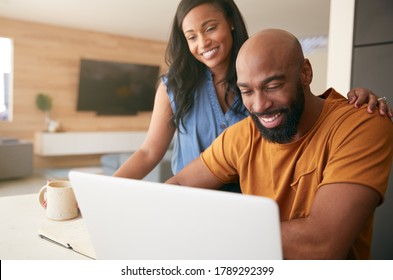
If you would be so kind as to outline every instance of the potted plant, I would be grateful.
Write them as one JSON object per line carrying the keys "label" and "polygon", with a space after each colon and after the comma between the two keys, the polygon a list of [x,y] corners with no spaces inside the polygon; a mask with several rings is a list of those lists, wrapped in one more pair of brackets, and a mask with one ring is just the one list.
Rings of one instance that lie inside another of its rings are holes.
{"label": "potted plant", "polygon": [[36,97],[36,104],[37,108],[45,113],[45,118],[46,130],[49,132],[56,132],[59,128],[59,123],[51,118],[52,100],[52,99],[48,94],[42,93],[38,93]]}

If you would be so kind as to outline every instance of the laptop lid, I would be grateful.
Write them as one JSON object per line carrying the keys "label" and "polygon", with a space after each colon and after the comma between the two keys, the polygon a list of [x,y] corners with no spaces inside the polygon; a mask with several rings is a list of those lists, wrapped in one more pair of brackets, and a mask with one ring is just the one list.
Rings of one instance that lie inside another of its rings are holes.
{"label": "laptop lid", "polygon": [[85,223],[98,259],[181,260],[202,260],[206,259],[219,260],[282,259],[282,254],[279,215],[278,207],[275,201],[268,198],[180,186],[100,175],[71,170],[69,177],[75,193],[81,213]]}

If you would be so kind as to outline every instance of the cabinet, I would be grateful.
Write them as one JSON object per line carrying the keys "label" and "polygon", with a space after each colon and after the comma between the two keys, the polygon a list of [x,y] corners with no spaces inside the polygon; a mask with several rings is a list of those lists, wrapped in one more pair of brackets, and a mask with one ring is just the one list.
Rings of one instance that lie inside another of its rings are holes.
{"label": "cabinet", "polygon": [[[363,87],[371,89],[380,96],[386,96],[390,105],[393,99],[392,86],[393,60],[393,1],[389,0],[356,0],[355,22],[352,69],[352,79],[351,83],[352,87]],[[392,166],[384,203],[376,210],[374,218],[374,227],[372,245],[372,258],[377,259],[387,259],[391,260],[393,257],[393,243],[392,239],[393,229],[393,221],[392,217],[393,203],[393,168]]]}
{"label": "cabinet", "polygon": [[22,141],[17,139],[8,141],[2,141],[0,136],[0,180],[19,178],[27,177],[33,175],[33,144],[29,141]]}
{"label": "cabinet", "polygon": [[393,1],[389,0],[357,0],[356,3],[355,19],[354,42],[355,46],[368,45],[373,45],[377,43],[393,42],[393,18],[392,14],[393,8]]}
{"label": "cabinet", "polygon": [[99,154],[114,153],[129,152],[137,150],[142,144],[146,136],[147,132],[143,131],[137,132],[126,132],[121,131],[117,132],[63,132],[53,133],[39,132],[35,134],[34,151],[36,155],[43,156],[59,156],[80,155]]}
{"label": "cabinet", "polygon": [[[393,60],[393,42],[389,44],[378,44],[361,47],[355,47],[353,51],[352,87],[360,87],[369,88],[380,96],[386,96],[391,104],[393,99],[392,86]],[[392,10],[392,18],[393,16],[393,8]]]}
{"label": "cabinet", "polygon": [[393,1],[389,0],[357,0],[356,3],[354,29],[354,37],[351,88],[356,87],[362,87],[371,89],[380,96],[386,96],[388,100],[392,100],[393,96],[391,92],[391,79],[393,68],[393,31]]}

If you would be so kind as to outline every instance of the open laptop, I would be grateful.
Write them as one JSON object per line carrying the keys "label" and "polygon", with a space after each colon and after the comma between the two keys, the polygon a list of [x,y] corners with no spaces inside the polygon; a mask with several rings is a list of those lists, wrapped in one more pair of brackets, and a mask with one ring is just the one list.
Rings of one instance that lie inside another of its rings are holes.
{"label": "open laptop", "polygon": [[179,260],[223,260],[282,259],[281,237],[280,232],[279,211],[276,202],[270,199],[261,197],[158,183],[107,176],[76,171],[70,171],[69,178],[74,190],[83,219],[85,223],[98,259]]}

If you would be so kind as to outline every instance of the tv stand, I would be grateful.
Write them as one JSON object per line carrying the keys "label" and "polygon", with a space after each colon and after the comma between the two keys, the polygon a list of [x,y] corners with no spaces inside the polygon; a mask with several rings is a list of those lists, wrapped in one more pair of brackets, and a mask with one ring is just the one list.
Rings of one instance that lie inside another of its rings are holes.
{"label": "tv stand", "polygon": [[146,131],[135,131],[131,132],[117,131],[110,132],[57,132],[53,133],[45,132],[39,132],[35,133],[34,151],[36,155],[43,156],[59,156],[82,155],[103,154],[112,153],[131,152],[137,150],[142,145],[147,133]]}

